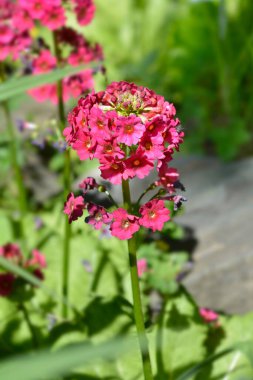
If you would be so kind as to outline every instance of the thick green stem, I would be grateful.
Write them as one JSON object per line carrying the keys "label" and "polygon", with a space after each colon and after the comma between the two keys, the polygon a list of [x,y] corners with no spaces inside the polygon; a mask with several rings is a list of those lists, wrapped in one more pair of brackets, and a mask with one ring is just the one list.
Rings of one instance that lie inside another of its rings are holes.
{"label": "thick green stem", "polygon": [[[8,102],[3,102],[2,105],[6,121],[7,127],[7,131],[9,135],[10,157],[15,177],[16,184],[18,192],[19,215],[20,227],[20,234],[22,239],[24,239],[24,234],[22,221],[23,217],[27,210],[26,192],[23,180],[22,172],[18,162],[18,144],[14,127],[11,116],[11,113]],[[0,76],[1,82],[5,82],[5,73],[3,64],[1,61],[0,66]]]}
{"label": "thick green stem", "polygon": [[36,350],[39,346],[39,344],[37,336],[35,329],[35,328],[32,323],[28,312],[24,303],[20,303],[19,306],[19,308],[22,312],[25,320],[27,324],[27,326],[30,332],[32,340],[33,346]]}
{"label": "thick green stem", "polygon": [[[128,240],[128,248],[130,268],[131,282],[132,286],[133,304],[135,322],[138,335],[139,344],[141,352],[143,367],[143,372],[145,380],[153,380],[152,371],[147,338],[145,332],[144,318],[143,316],[140,291],[138,275],[137,265],[136,239],[134,235],[132,238]],[[122,182],[122,189],[124,205],[129,212],[131,212],[132,208],[130,191],[129,184],[128,180]]]}
{"label": "thick green stem", "polygon": [[[66,302],[62,306],[62,315],[65,319],[68,315],[69,275],[70,246],[71,234],[71,226],[66,215],[63,247],[63,257],[62,280],[62,295]],[[64,157],[64,173],[63,177],[64,191],[64,201],[71,190],[71,168],[70,151],[66,149]],[[58,110],[58,119],[59,127],[61,134],[65,126],[65,114],[63,96],[63,89],[62,80],[58,80],[57,83]],[[54,31],[53,36],[55,53],[57,60],[58,68],[61,64],[61,53],[58,45],[56,33]]]}

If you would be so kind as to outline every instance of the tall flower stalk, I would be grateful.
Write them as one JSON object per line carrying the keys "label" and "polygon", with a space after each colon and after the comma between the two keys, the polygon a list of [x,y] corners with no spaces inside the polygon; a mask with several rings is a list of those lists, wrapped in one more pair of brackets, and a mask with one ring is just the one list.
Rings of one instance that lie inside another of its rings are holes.
{"label": "tall flower stalk", "polygon": [[[18,158],[18,143],[15,128],[13,124],[9,105],[10,104],[6,101],[2,103],[2,107],[4,112],[6,123],[7,130],[9,137],[10,157],[15,178],[16,186],[18,194],[19,216],[20,235],[24,244],[24,238],[25,240],[24,234],[23,221],[27,208],[26,191],[23,178],[22,170],[19,163]],[[6,77],[5,75],[5,71],[3,62],[0,62],[0,76],[1,82],[4,82]]]}
{"label": "tall flower stalk", "polygon": [[[174,150],[178,150],[183,140],[183,133],[179,127],[180,121],[175,117],[176,111],[174,106],[163,98],[147,88],[139,87],[133,83],[121,82],[113,82],[104,91],[90,94],[79,100],[78,104],[69,115],[69,126],[63,131],[68,143],[77,153],[81,160],[97,158],[100,164],[101,177],[114,185],[122,184],[123,206],[119,207],[107,190],[105,186],[99,185],[94,178],[87,177],[79,186],[82,191],[82,195],[76,197],[72,192],[68,196],[63,211],[69,216],[69,224],[81,216],[86,208],[89,215],[84,220],[98,230],[103,229],[122,241],[127,239],[132,289],[134,317],[138,336],[145,380],[153,379],[147,339],[145,332],[144,316],[142,309],[137,264],[136,234],[141,227],[161,231],[164,225],[170,218],[170,212],[166,204],[166,200],[177,202],[183,197],[175,194],[178,188],[182,188],[177,170],[167,166],[172,159]],[[149,175],[152,171],[157,172],[158,178],[143,193],[134,204],[131,198],[130,180],[134,178],[142,179]],[[88,201],[86,195],[91,190],[103,191],[108,197],[111,202],[111,207],[108,211],[103,207]],[[155,193],[146,203],[140,204],[149,191],[157,189]]]}
{"label": "tall flower stalk", "polygon": [[[132,292],[133,302],[133,306],[135,322],[138,335],[143,366],[143,371],[145,380],[152,380],[153,378],[150,357],[149,353],[148,342],[145,331],[144,319],[143,315],[139,283],[137,265],[137,258],[136,239],[135,235],[127,241],[128,246],[128,250],[130,270]],[[128,180],[122,182],[122,189],[123,199],[124,205],[128,212],[132,212],[132,206],[129,182]]]}
{"label": "tall flower stalk", "polygon": [[[63,251],[62,283],[62,295],[65,300],[68,301],[69,291],[69,268],[70,254],[71,232],[71,226],[68,222],[68,218],[65,218],[64,232]],[[68,194],[71,190],[71,163],[70,152],[67,148],[64,153],[64,171],[63,175],[64,195],[64,200]],[[57,89],[58,105],[57,109],[58,111],[58,123],[61,134],[65,127],[65,112],[63,94],[63,84],[61,79],[57,83]],[[60,67],[61,65],[61,53],[58,44],[57,40],[57,36],[55,32],[53,32],[53,38],[54,44],[55,54],[57,61],[57,66]],[[68,303],[65,301],[62,305],[62,315],[65,319],[68,315]]]}

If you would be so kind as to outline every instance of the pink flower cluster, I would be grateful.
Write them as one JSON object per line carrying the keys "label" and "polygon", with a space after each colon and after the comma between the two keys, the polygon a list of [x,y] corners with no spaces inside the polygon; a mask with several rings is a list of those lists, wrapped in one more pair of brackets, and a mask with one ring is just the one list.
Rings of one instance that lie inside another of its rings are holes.
{"label": "pink flower cluster", "polygon": [[[12,8],[14,23],[17,29],[24,31],[33,28],[35,21],[39,21],[44,26],[51,30],[55,30],[64,26],[66,22],[66,12],[64,6],[65,0],[18,0],[14,1],[6,0],[2,0],[3,3]],[[73,0],[67,3],[72,9],[76,15],[77,20],[80,25],[85,25],[91,22],[94,16],[95,8],[93,0]]]}
{"label": "pink flower cluster", "polygon": [[175,168],[168,168],[168,164],[172,159],[172,155],[175,149],[178,150],[184,134],[178,129],[180,122],[175,116],[176,112],[175,107],[161,96],[157,95],[152,91],[144,87],[139,87],[133,83],[121,82],[114,82],[102,92],[91,94],[79,100],[78,104],[69,115],[69,126],[63,131],[67,141],[77,153],[81,160],[97,158],[100,164],[101,177],[115,184],[119,184],[124,180],[131,179],[137,177],[141,179],[147,176],[156,165],[159,178],[156,184],[164,187],[170,192],[174,192],[174,184],[180,176]]}
{"label": "pink flower cluster", "polygon": [[[104,225],[108,225],[112,235],[122,240],[129,239],[133,236],[133,234],[139,230],[141,226],[152,229],[153,231],[162,230],[164,223],[170,219],[170,211],[165,207],[165,203],[163,200],[155,199],[151,200],[139,208],[140,216],[132,215],[127,212],[124,208],[118,208],[110,213],[103,207],[90,202],[85,202],[83,196],[79,196],[75,197],[73,193],[70,193],[64,206],[64,212],[68,217],[70,223],[82,216],[85,209],[88,211],[88,215],[85,220],[89,224],[90,224],[96,229],[101,229]],[[87,191],[95,188],[95,186],[90,188],[91,179],[89,178],[80,184],[80,188],[84,189],[84,196]],[[86,187],[84,183],[84,182],[86,182]]]}
{"label": "pink flower cluster", "polygon": [[31,39],[26,29],[24,28],[17,27],[16,18],[16,4],[9,0],[0,0],[0,61],[4,61],[8,57],[16,60],[21,52],[25,49],[31,45]]}
{"label": "pink flower cluster", "polygon": [[[101,177],[113,184],[119,184],[126,180],[130,180],[136,177],[142,179],[150,174],[152,169],[156,169],[159,177],[152,186],[164,188],[163,194],[173,199],[172,195],[178,186],[179,175],[176,169],[167,166],[172,159],[174,151],[178,149],[183,140],[183,132],[179,129],[180,121],[175,117],[176,113],[175,107],[163,98],[147,88],[138,86],[133,83],[121,82],[113,82],[105,91],[90,94],[79,100],[78,104],[69,115],[69,126],[63,131],[68,143],[77,153],[81,160],[97,158],[100,164]],[[101,206],[87,204],[82,202],[82,212],[86,207],[89,214],[85,221],[91,224],[97,229],[101,228],[102,224],[109,225],[111,234],[121,239],[130,239],[142,226],[157,231],[161,231],[164,225],[170,218],[170,213],[163,200],[156,197],[139,207],[135,215],[130,214],[123,208],[118,208],[110,213]],[[65,205],[65,213],[69,215],[70,222],[79,216],[80,212],[80,197],[75,198],[71,193]],[[80,186],[85,195],[87,191],[98,187],[94,179],[86,179]]]}
{"label": "pink flower cluster", "polygon": [[[37,22],[56,33],[56,38],[59,46],[61,66],[68,64],[75,66],[84,63],[86,64],[95,60],[102,60],[103,56],[101,47],[97,44],[93,45],[89,44],[87,40],[73,29],[66,27],[66,16],[65,5],[68,5],[68,10],[72,8],[80,25],[86,25],[92,21],[95,11],[95,6],[92,0],[73,0],[67,3],[63,0],[18,0],[14,1],[4,0],[0,0],[0,61],[5,59],[9,56],[15,59],[19,59],[28,66],[24,70],[36,74],[40,74],[49,72],[57,67],[57,61],[43,40],[36,41],[32,36],[32,30]],[[68,77],[63,80],[63,95],[65,101],[72,97],[77,97],[89,91],[94,87],[93,76],[93,72],[90,68],[82,72],[72,76]],[[57,88],[55,84],[43,86],[29,91],[29,94],[35,98],[38,102],[49,100],[55,104],[57,101]],[[64,56],[64,52],[68,52],[68,56]]]}
{"label": "pink flower cluster", "polygon": [[[69,28],[61,28],[57,33],[57,38],[61,47],[67,44],[70,46],[70,54],[66,57],[61,59],[61,64],[65,64],[67,63],[73,66],[97,60],[102,60],[103,56],[101,48],[98,44],[93,46],[88,43],[82,35]],[[63,88],[63,98],[65,102],[71,97],[75,98],[91,90],[94,85],[92,69],[86,69],[80,73],[64,78],[62,82]],[[31,62],[32,72],[35,74],[41,74],[49,72],[57,68],[57,58],[52,54],[50,50],[46,48],[42,48],[37,55]],[[44,102],[45,100],[49,100],[54,104],[56,104],[58,100],[56,84],[49,84],[29,91],[29,94],[35,98],[39,102]]]}
{"label": "pink flower cluster", "polygon": [[[10,243],[8,243],[0,247],[0,256],[4,257],[5,259],[22,268],[26,269],[42,281],[44,278],[43,270],[46,266],[46,262],[45,258],[38,250],[34,249],[31,254],[31,257],[27,259],[24,257],[18,245]],[[15,275],[9,272],[0,272],[0,296],[6,297],[10,296],[15,289],[15,285],[20,286],[20,282],[15,280],[19,280],[18,276]]]}

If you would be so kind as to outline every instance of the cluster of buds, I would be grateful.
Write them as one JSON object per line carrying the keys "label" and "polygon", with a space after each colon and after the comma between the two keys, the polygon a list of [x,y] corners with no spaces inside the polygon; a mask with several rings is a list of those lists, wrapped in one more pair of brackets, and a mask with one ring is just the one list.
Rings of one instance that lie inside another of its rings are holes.
{"label": "cluster of buds", "polygon": [[[8,243],[0,247],[0,256],[1,256],[12,263],[28,271],[40,280],[44,279],[43,269],[46,267],[46,262],[45,258],[38,250],[34,249],[31,254],[31,257],[25,258],[17,244]],[[0,271],[0,296],[5,297],[11,296],[16,293],[16,291],[23,287],[27,285],[27,282],[16,275],[12,273],[4,271]]]}
{"label": "cluster of buds", "polygon": [[[165,204],[166,197],[172,201],[179,184],[179,175],[176,169],[168,166],[175,150],[178,150],[183,138],[179,120],[175,117],[176,113],[175,107],[163,98],[147,88],[138,86],[133,83],[121,82],[114,82],[101,92],[90,94],[79,100],[78,104],[69,115],[69,126],[63,131],[68,143],[77,153],[81,160],[97,158],[100,164],[101,177],[113,184],[118,184],[136,177],[142,179],[150,174],[154,168],[159,176],[150,188],[162,187],[157,196],[139,207],[134,214],[129,214],[126,209],[117,207],[115,211],[109,212],[101,206],[87,203],[82,196],[75,198],[73,193],[69,194],[64,211],[69,217],[70,222],[82,215],[82,211],[86,208],[89,215],[85,220],[99,230],[102,224],[109,225],[111,234],[121,239],[130,239],[142,226],[154,230],[162,230],[164,223],[170,219],[170,213]],[[80,186],[84,192],[99,187],[94,180],[87,179]],[[178,198],[176,203],[180,203]]]}
{"label": "cluster of buds", "polygon": [[[66,26],[66,10],[72,10],[76,15],[76,19],[80,25],[86,25],[92,21],[95,10],[93,0],[74,0],[70,1],[56,0],[17,0],[13,1],[5,0],[0,0],[0,60],[4,60],[8,57],[21,60],[24,74],[40,74],[49,72],[57,67],[57,59],[50,50],[49,46],[45,42],[42,38],[37,39],[33,38],[34,31],[38,23],[54,32],[57,43],[60,56],[60,66],[67,64],[74,66],[82,64],[86,64],[92,61],[101,61],[103,58],[102,50],[99,44],[92,45],[85,39],[83,35],[78,33],[73,29]],[[78,74],[68,77],[63,80],[63,97],[65,101],[72,97],[77,97],[91,90],[94,86],[93,77],[94,71],[90,69],[86,69]],[[55,104],[57,101],[57,87],[54,83],[40,87],[28,92],[39,102],[49,100]]]}

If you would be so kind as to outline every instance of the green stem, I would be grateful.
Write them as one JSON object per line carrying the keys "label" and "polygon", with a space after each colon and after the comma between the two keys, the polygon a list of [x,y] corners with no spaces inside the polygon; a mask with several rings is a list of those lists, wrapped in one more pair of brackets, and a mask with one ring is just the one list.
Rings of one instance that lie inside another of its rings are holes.
{"label": "green stem", "polygon": [[164,321],[166,310],[166,306],[168,301],[168,297],[166,295],[163,301],[162,309],[158,318],[157,325],[156,346],[156,353],[157,373],[157,377],[162,380],[166,380],[168,378],[168,374],[166,373],[162,354],[163,344],[163,329]]}
{"label": "green stem", "polygon": [[109,192],[110,191],[105,191],[105,193],[108,197],[111,202],[113,203],[116,208],[119,208],[119,206],[115,200],[113,198]]}
{"label": "green stem", "polygon": [[[63,257],[62,280],[62,295],[65,300],[68,301],[69,291],[69,270],[70,252],[71,230],[71,225],[69,224],[67,215],[65,221],[65,226],[63,248]],[[63,176],[64,190],[64,201],[71,190],[71,166],[70,151],[66,149],[64,157],[64,172]],[[58,119],[60,132],[62,132],[65,126],[65,113],[63,97],[63,89],[62,80],[58,80],[57,83],[58,110]],[[55,32],[53,32],[53,37],[54,47],[58,68],[61,64],[61,52],[57,41],[57,37]],[[62,306],[62,314],[63,318],[67,318],[68,314],[68,304],[66,301]]]}
{"label": "green stem", "polygon": [[147,193],[155,188],[156,188],[156,187],[155,183],[152,183],[140,196],[137,201],[136,204],[139,205],[139,204],[142,199]]}
{"label": "green stem", "polygon": [[[17,140],[14,126],[12,121],[10,108],[8,102],[3,102],[2,105],[4,113],[6,119],[7,129],[9,136],[10,152],[10,156],[13,169],[15,176],[16,185],[18,190],[18,198],[19,208],[20,216],[19,214],[20,235],[24,240],[24,234],[22,221],[23,217],[27,210],[26,192],[23,180],[22,172],[18,162],[18,144]],[[5,82],[5,74],[4,67],[2,62],[0,62],[0,76],[1,82]]]}
{"label": "green stem", "polygon": [[[138,339],[142,358],[143,372],[145,380],[153,380],[151,364],[148,346],[148,341],[146,336],[145,331],[144,319],[142,309],[141,299],[139,283],[137,267],[137,262],[136,239],[134,235],[132,238],[128,240],[128,247],[130,270],[131,279],[133,302],[133,306],[135,322],[138,335]],[[129,180],[122,182],[122,189],[124,205],[126,207],[127,211],[131,212],[132,207],[130,191],[129,184]]]}
{"label": "green stem", "polygon": [[36,350],[39,346],[39,344],[37,336],[35,329],[35,328],[32,323],[28,312],[24,303],[20,303],[19,305],[19,309],[22,311],[23,315],[28,327],[29,331],[30,331],[33,345],[33,346]]}

